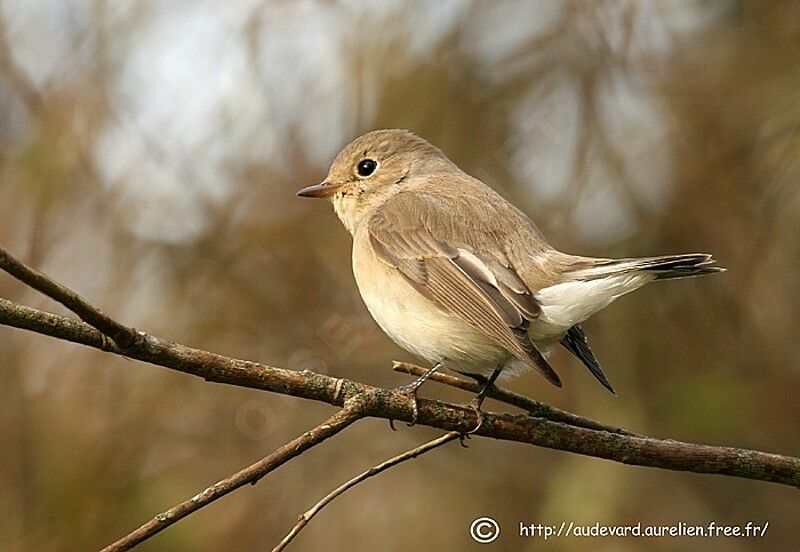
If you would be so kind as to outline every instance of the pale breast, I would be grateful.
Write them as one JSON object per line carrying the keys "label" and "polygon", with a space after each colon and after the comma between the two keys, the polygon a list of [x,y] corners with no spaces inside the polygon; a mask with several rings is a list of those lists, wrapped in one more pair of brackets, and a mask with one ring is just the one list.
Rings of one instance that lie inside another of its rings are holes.
{"label": "pale breast", "polygon": [[353,271],[361,295],[371,315],[387,335],[406,350],[433,363],[446,359],[448,367],[462,372],[488,374],[499,364],[504,364],[511,356],[507,351],[459,317],[443,310],[422,295],[409,284],[398,271],[377,258],[364,232],[357,231],[354,236],[353,248]]}

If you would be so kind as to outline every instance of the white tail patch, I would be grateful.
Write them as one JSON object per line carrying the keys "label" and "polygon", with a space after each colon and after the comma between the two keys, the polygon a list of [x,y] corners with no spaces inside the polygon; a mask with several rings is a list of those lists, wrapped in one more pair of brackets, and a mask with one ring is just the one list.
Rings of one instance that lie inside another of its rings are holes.
{"label": "white tail patch", "polygon": [[548,333],[556,334],[561,333],[573,326],[584,321],[592,315],[604,308],[619,297],[630,292],[655,279],[655,275],[645,272],[627,272],[589,280],[572,280],[541,289],[535,296],[541,307],[541,315],[538,324],[534,324],[533,333],[542,333],[546,338]]}

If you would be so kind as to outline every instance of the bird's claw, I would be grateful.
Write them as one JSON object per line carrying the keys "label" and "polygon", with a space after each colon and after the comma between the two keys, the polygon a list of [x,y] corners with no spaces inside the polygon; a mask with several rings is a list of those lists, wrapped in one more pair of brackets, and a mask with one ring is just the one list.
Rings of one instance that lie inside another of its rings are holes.
{"label": "bird's claw", "polygon": [[400,390],[409,396],[411,400],[412,404],[412,417],[411,422],[407,424],[409,427],[413,427],[417,423],[419,412],[418,404],[417,399],[417,394],[419,386],[416,382],[402,386],[401,386]]}
{"label": "bird's claw", "polygon": [[485,419],[485,415],[481,408],[482,402],[483,402],[482,397],[477,397],[471,401],[468,406],[475,412],[477,419],[477,423],[475,427],[471,430],[463,434],[468,437],[473,434],[477,433],[482,426]]}
{"label": "bird's claw", "polygon": [[[411,422],[406,425],[409,427],[413,427],[417,423],[419,411],[417,400],[417,393],[419,386],[416,381],[397,387],[395,390],[408,395],[412,402],[412,417]],[[390,419],[389,422],[390,427],[393,431],[397,430],[394,424],[394,420]]]}

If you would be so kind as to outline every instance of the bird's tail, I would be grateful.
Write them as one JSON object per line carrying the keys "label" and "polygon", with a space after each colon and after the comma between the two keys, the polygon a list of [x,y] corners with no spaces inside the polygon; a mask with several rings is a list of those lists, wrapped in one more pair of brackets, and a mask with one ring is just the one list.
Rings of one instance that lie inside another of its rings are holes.
{"label": "bird's tail", "polygon": [[558,334],[582,322],[618,298],[654,280],[690,277],[723,271],[708,254],[685,254],[666,256],[622,259],[574,258],[571,268],[565,272],[565,280],[552,286],[543,288],[535,294],[542,311],[539,320],[539,330],[544,336],[548,333]]}
{"label": "bird's tail", "polygon": [[581,360],[591,372],[610,392],[615,392],[595,357],[579,324],[587,318],[619,297],[636,289],[653,280],[684,278],[725,271],[716,265],[710,254],[682,254],[655,257],[617,259],[602,259],[584,258],[570,271],[571,280],[542,290],[536,295],[541,304],[543,317],[557,330],[566,330],[560,343]]}
{"label": "bird's tail", "polygon": [[580,279],[588,280],[632,273],[641,272],[652,274],[656,280],[691,277],[725,271],[724,268],[716,266],[715,261],[710,254],[700,253],[637,258],[615,259],[592,259],[588,266],[577,269],[573,275]]}

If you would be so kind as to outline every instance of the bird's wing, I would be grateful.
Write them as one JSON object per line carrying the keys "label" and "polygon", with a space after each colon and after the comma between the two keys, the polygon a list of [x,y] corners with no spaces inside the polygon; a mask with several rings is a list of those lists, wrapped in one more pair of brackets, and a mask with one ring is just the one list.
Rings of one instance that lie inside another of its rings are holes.
{"label": "bird's wing", "polygon": [[561,344],[581,361],[598,381],[613,394],[617,394],[614,389],[592,351],[585,333],[580,325],[575,325],[569,329],[561,340]]}
{"label": "bird's wing", "polygon": [[533,295],[511,265],[503,256],[501,246],[488,253],[484,237],[483,247],[470,244],[465,236],[456,239],[452,234],[452,214],[439,212],[438,224],[431,224],[432,217],[437,217],[436,211],[444,207],[415,194],[399,194],[375,213],[368,223],[369,241],[379,259],[398,271],[420,293],[444,309],[456,314],[521,360],[535,368],[554,385],[561,386],[560,379],[532,343],[527,332],[530,320],[539,316],[540,308]]}

